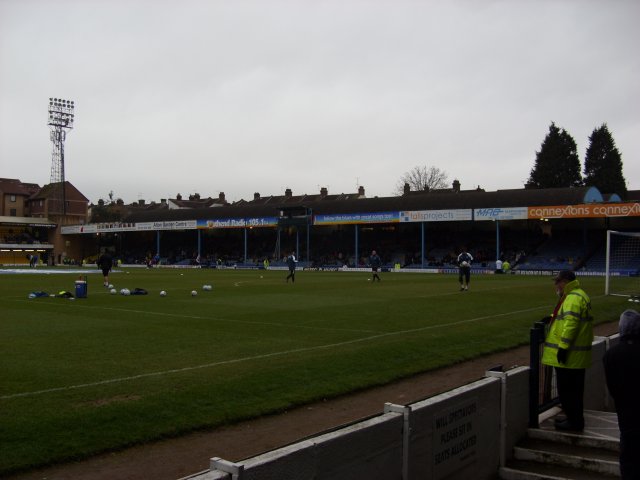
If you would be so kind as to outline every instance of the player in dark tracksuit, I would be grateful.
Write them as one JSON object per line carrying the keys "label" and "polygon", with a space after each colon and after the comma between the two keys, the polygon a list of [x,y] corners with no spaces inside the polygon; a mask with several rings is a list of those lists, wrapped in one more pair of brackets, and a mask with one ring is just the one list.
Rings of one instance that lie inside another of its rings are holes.
{"label": "player in dark tracksuit", "polygon": [[288,269],[289,267],[289,274],[286,278],[287,284],[290,277],[291,279],[293,284],[295,281],[295,276],[296,264],[297,262],[294,251],[286,258]]}
{"label": "player in dark tracksuit", "polygon": [[379,283],[381,280],[378,274],[378,272],[381,266],[381,260],[379,256],[377,254],[375,250],[373,250],[371,255],[369,259],[369,262],[372,269],[372,281],[376,282],[374,281],[377,279]]}
{"label": "player in dark tracksuit", "polygon": [[109,278],[108,280],[109,273],[113,266],[113,262],[112,258],[109,254],[105,252],[98,258],[97,264],[102,271],[104,278],[104,286],[107,287],[109,286]]}

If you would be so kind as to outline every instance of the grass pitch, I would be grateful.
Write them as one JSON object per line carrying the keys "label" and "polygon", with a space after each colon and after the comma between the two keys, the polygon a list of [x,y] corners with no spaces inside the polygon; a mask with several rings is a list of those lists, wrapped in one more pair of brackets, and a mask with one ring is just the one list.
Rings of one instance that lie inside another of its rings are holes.
{"label": "grass pitch", "polygon": [[[532,322],[551,312],[555,303],[551,277],[474,275],[469,292],[459,292],[456,275],[383,273],[381,283],[371,283],[369,273],[298,272],[295,284],[285,283],[285,271],[123,269],[110,276],[115,288],[146,288],[148,296],[109,295],[98,272],[89,274],[88,299],[28,298],[30,291],[73,291],[76,274],[0,274],[0,474],[73,459],[284,410],[297,405],[358,390],[526,343]],[[604,278],[580,278],[592,301],[597,322],[615,320],[628,305],[625,298],[603,296]],[[201,289],[206,283],[214,286],[211,292]]]}

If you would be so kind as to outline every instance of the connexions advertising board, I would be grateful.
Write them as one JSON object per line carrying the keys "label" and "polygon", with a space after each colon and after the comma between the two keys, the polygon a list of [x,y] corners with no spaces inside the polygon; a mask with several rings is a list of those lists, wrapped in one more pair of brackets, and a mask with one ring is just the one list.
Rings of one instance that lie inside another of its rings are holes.
{"label": "connexions advertising board", "polygon": [[574,205],[544,206],[528,207],[528,217],[532,219],[549,218],[591,218],[614,217],[635,217],[640,216],[640,203],[615,203],[605,204],[586,204]]}

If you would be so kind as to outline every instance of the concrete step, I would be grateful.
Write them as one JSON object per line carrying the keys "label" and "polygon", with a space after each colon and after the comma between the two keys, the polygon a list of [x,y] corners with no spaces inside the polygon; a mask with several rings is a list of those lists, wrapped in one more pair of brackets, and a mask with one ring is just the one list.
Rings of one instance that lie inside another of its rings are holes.
{"label": "concrete step", "polygon": [[612,450],[603,448],[551,441],[535,438],[526,438],[514,448],[514,459],[519,460],[530,461],[570,468],[578,469],[601,474],[615,476],[620,476],[618,457],[618,453]]}
{"label": "concrete step", "polygon": [[499,478],[503,480],[610,480],[619,479],[620,475],[611,475],[574,468],[548,464],[544,464],[532,461],[518,460],[513,460],[509,461],[506,467],[499,468]]}
{"label": "concrete step", "polygon": [[553,442],[562,444],[566,444],[583,447],[597,448],[619,453],[619,439],[613,439],[609,437],[593,436],[582,433],[569,433],[552,430],[538,429],[532,428],[527,431],[528,438],[542,440],[548,442]]}

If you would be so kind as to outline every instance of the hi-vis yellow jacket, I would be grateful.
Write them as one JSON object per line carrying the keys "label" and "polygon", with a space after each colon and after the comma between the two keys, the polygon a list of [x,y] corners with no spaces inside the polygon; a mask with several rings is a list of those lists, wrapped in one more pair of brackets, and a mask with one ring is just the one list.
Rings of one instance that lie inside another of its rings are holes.
{"label": "hi-vis yellow jacket", "polygon": [[[591,359],[593,336],[593,318],[591,314],[591,306],[589,297],[580,287],[577,279],[566,284],[563,291],[564,299],[561,306],[552,322],[544,344],[542,363],[546,365],[577,369],[588,368],[591,364]],[[569,351],[566,364],[560,364],[557,360],[557,353],[559,347]]]}

